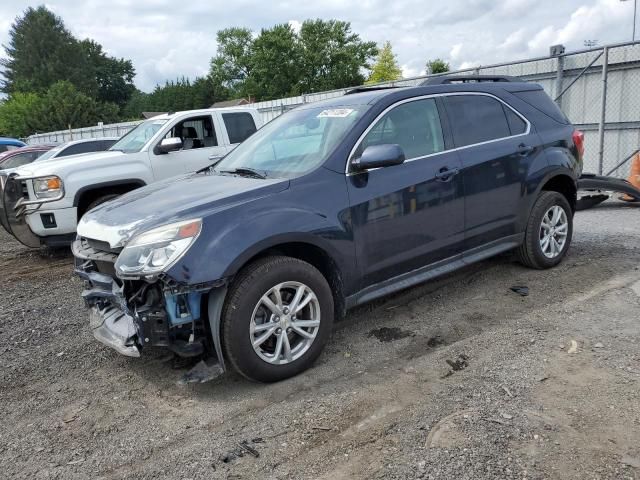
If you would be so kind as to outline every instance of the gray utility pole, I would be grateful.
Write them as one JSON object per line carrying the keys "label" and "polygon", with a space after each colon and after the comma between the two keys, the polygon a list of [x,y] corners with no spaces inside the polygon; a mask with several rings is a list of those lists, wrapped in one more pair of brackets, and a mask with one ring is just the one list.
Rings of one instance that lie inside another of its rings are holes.
{"label": "gray utility pole", "polygon": [[[632,41],[635,41],[636,31],[636,24],[637,4],[637,0],[630,0],[633,1],[634,3],[634,7],[633,22],[633,26]],[[623,2],[629,1],[629,0],[619,0]]]}

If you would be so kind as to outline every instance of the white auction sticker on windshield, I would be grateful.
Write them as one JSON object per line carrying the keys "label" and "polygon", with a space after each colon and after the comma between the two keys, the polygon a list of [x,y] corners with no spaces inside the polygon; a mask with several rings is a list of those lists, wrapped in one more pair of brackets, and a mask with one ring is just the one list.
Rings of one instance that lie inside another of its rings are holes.
{"label": "white auction sticker on windshield", "polygon": [[324,110],[317,115],[317,118],[321,118],[325,117],[332,118],[342,118],[346,117],[354,111],[354,109],[343,108],[339,109],[332,109]]}

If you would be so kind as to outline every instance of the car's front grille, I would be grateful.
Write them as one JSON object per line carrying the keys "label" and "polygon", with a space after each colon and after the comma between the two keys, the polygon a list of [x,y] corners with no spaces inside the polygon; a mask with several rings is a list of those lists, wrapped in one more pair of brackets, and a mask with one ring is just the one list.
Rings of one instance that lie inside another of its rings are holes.
{"label": "car's front grille", "polygon": [[122,249],[120,248],[113,248],[106,242],[82,237],[78,237],[72,245],[72,251],[76,257],[89,260],[114,263]]}

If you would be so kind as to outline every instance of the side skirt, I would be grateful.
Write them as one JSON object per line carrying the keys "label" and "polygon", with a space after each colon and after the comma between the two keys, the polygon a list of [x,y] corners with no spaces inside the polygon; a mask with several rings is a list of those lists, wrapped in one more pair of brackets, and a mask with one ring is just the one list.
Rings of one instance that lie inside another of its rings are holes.
{"label": "side skirt", "polygon": [[472,264],[518,247],[524,241],[524,234],[522,233],[500,239],[426,266],[419,268],[365,288],[346,299],[346,308],[348,309],[424,282]]}

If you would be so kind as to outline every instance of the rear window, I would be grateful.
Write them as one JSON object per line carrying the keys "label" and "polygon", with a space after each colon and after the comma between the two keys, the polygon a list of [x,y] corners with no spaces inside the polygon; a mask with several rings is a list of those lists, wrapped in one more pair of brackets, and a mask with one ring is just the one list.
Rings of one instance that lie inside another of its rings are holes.
{"label": "rear window", "polygon": [[554,120],[563,124],[570,124],[569,120],[556,104],[543,90],[528,90],[530,91],[510,92],[514,95]]}
{"label": "rear window", "polygon": [[461,147],[512,136],[501,102],[491,97],[482,95],[459,95],[444,97],[452,128],[455,145]]}
{"label": "rear window", "polygon": [[228,133],[230,144],[236,144],[242,142],[251,135],[256,132],[256,127],[252,115],[246,112],[237,112],[233,113],[223,113],[222,116]]}

